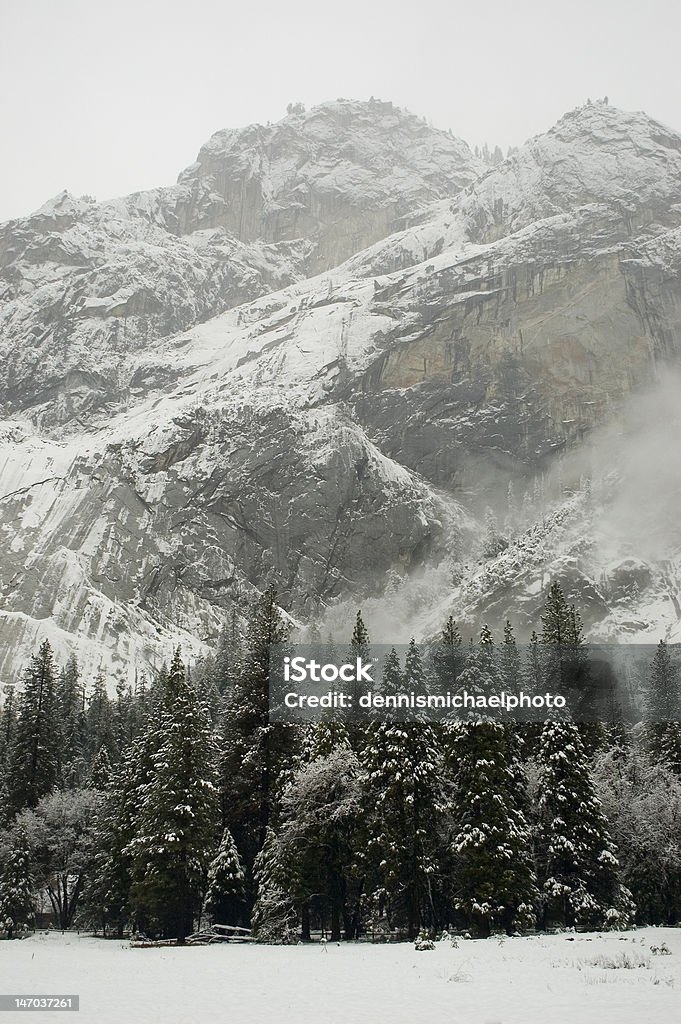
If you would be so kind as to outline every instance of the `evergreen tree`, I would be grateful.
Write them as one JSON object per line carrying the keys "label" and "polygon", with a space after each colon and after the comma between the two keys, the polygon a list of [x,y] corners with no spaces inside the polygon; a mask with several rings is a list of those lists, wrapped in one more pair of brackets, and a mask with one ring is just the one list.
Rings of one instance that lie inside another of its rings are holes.
{"label": "evergreen tree", "polygon": [[15,931],[32,921],[35,913],[34,888],[31,865],[31,853],[26,830],[20,826],[14,830],[0,876],[0,928],[6,932],[9,939],[13,938]]}
{"label": "evergreen tree", "polygon": [[522,687],[522,665],[513,630],[512,624],[507,619],[503,632],[503,643],[500,648],[499,655],[499,664],[504,692],[518,694]]}
{"label": "evergreen tree", "polygon": [[[475,713],[449,726],[450,757],[455,783],[453,810],[454,904],[469,928],[479,935],[489,935],[494,928],[502,927],[509,933],[529,927],[534,921],[537,892],[529,851],[530,830],[526,817],[527,798],[520,756],[519,739],[514,729]],[[470,694],[495,692],[499,685],[490,643],[472,649],[460,682]]]}
{"label": "evergreen tree", "polygon": [[58,682],[58,706],[61,725],[62,747],[62,782],[73,786],[82,783],[85,769],[84,755],[85,733],[83,686],[76,657],[71,654],[60,674]]}
{"label": "evergreen tree", "polygon": [[[416,937],[423,925],[434,925],[432,888],[439,855],[438,827],[444,805],[442,778],[442,754],[434,731],[426,722],[402,723],[388,713],[385,719],[369,726],[361,761],[360,787],[365,835],[360,865],[364,873],[366,894],[374,917],[385,915],[391,926],[405,926],[410,938]],[[413,639],[410,643],[403,680],[394,648],[387,657],[383,673],[383,691],[387,694],[405,690],[425,693],[425,678],[419,650]]]}
{"label": "evergreen tree", "polygon": [[254,876],[256,884],[256,899],[251,920],[253,933],[260,942],[267,943],[289,944],[297,941],[296,923],[297,917],[290,891],[292,887],[290,877],[281,860],[281,852],[274,831],[268,826],[266,830],[263,846],[256,857],[254,867]]}
{"label": "evergreen tree", "polygon": [[3,687],[4,697],[2,705],[0,709],[0,764],[4,764],[9,756],[16,727],[17,716],[16,711],[15,688],[13,684],[8,684]]}
{"label": "evergreen tree", "polygon": [[175,653],[169,672],[161,723],[159,748],[152,760],[153,768],[150,780],[142,788],[136,833],[126,850],[132,857],[130,902],[137,918],[145,927],[182,942],[193,929],[194,914],[198,908],[213,837],[217,808],[213,741],[209,724],[195,692],[186,676],[179,649]]}
{"label": "evergreen tree", "polygon": [[432,655],[432,669],[435,689],[437,693],[446,694],[455,690],[458,678],[464,668],[465,660],[462,650],[462,637],[451,614],[445,623],[440,636],[439,643],[435,645]]}
{"label": "evergreen tree", "polygon": [[585,640],[581,618],[574,605],[568,605],[560,585],[554,581],[550,586],[544,612],[542,616],[543,672],[546,685],[551,691],[565,697],[573,719],[579,723],[580,736],[589,755],[603,745],[606,733],[598,720],[599,712],[596,702],[588,651]]}
{"label": "evergreen tree", "polygon": [[[351,705],[345,714],[350,741],[353,749],[357,751],[361,749],[365,738],[365,731],[362,721],[362,713],[359,700],[363,692],[362,683],[355,681],[347,685],[346,691],[351,699]],[[361,610],[358,609],[350,643],[349,660],[353,662],[360,657],[365,663],[371,660],[370,637],[362,616]]]}
{"label": "evergreen tree", "polygon": [[234,609],[230,625],[225,624],[219,634],[214,660],[214,670],[213,677],[215,688],[223,698],[228,696],[232,687],[234,678],[238,672],[241,650],[241,642],[236,615],[236,611]]}
{"label": "evergreen tree", "polygon": [[134,710],[134,699],[131,687],[122,679],[118,679],[116,686],[116,697],[111,706],[111,733],[116,761],[120,758],[122,752],[132,741],[135,733]]}
{"label": "evergreen tree", "polygon": [[646,700],[646,732],[648,749],[655,758],[681,775],[681,687],[678,671],[671,658],[667,644],[662,639],[658,645],[651,667],[650,678]]}
{"label": "evergreen tree", "polygon": [[233,924],[241,921],[244,904],[244,885],[245,873],[233,838],[228,828],[224,828],[217,852],[208,867],[207,887],[204,899],[204,910],[218,923]]}
{"label": "evergreen tree", "polygon": [[630,892],[620,883],[619,866],[599,802],[595,795],[589,772],[585,750],[577,728],[571,721],[546,722],[542,735],[540,753],[538,851],[538,867],[545,909],[544,923],[592,928],[621,927],[630,923],[634,909]]}
{"label": "evergreen tree", "polygon": [[110,760],[116,760],[116,744],[114,736],[113,715],[112,704],[107,692],[106,681],[103,673],[99,671],[94,680],[92,693],[87,703],[85,720],[86,740],[86,748],[91,762],[103,745],[107,750]]}
{"label": "evergreen tree", "polygon": [[15,687],[10,684],[3,687],[4,693],[4,700],[0,710],[0,828],[8,823],[12,815],[10,804],[7,779],[9,757],[16,728]]}
{"label": "evergreen tree", "polygon": [[269,722],[270,645],[284,643],[288,638],[288,628],[276,602],[276,592],[271,586],[260,599],[249,624],[244,655],[227,704],[224,729],[224,751],[221,769],[224,821],[229,826],[248,869],[252,867],[256,855],[264,842],[266,831],[273,816],[282,772],[290,766],[296,731],[291,725]]}
{"label": "evergreen tree", "polygon": [[91,788],[101,791],[105,791],[109,788],[112,778],[112,770],[110,760],[105,746],[102,746],[94,759],[90,776],[90,782]]}
{"label": "evergreen tree", "polygon": [[307,729],[305,740],[305,752],[307,761],[313,761],[322,757],[326,757],[338,749],[350,750],[350,743],[348,731],[344,719],[336,709],[325,709],[320,719],[311,723]]}
{"label": "evergreen tree", "polygon": [[[146,728],[124,752],[121,761],[112,774],[109,784],[105,787],[106,795],[98,816],[95,867],[87,881],[84,896],[87,918],[105,932],[109,926],[121,937],[131,917],[130,894],[133,859],[130,846],[137,833],[139,809],[154,774],[154,761],[161,743],[160,718],[146,717]],[[108,759],[106,748],[101,747],[93,769],[92,787],[100,790]],[[104,769],[101,776],[97,775],[100,767]]]}
{"label": "evergreen tree", "polygon": [[59,777],[61,743],[55,673],[52,650],[48,641],[43,641],[37,655],[33,656],[24,676],[23,689],[20,697],[18,718],[9,756],[7,783],[10,810],[16,812],[22,808],[35,806],[41,797],[52,789]]}

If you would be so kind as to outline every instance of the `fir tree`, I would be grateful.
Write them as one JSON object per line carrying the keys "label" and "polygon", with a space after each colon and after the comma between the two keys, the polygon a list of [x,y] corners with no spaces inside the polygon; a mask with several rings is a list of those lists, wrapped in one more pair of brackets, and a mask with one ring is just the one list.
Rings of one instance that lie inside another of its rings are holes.
{"label": "fir tree", "polygon": [[105,746],[102,746],[94,759],[90,776],[90,784],[91,788],[101,791],[105,791],[110,787],[112,776],[112,770],[110,760]]}
{"label": "fir tree", "polygon": [[118,679],[116,686],[116,698],[111,707],[111,732],[116,759],[118,760],[123,750],[131,743],[135,733],[134,710],[134,698],[130,686],[126,684],[124,680]]}
{"label": "fir tree", "polygon": [[85,719],[86,743],[89,757],[92,761],[103,745],[106,748],[111,760],[116,760],[116,744],[114,736],[113,715],[112,704],[107,692],[106,681],[103,673],[99,671],[94,680],[92,693],[88,701]]}
{"label": "fir tree", "polygon": [[[365,831],[361,867],[365,875],[365,885],[373,916],[385,915],[392,926],[403,925],[411,939],[417,936],[422,926],[434,924],[432,888],[438,860],[438,827],[444,804],[442,781],[442,756],[434,730],[426,722],[402,723],[390,715],[369,727],[361,761],[360,787]],[[405,689],[425,692],[425,679],[419,651],[412,639],[403,680],[394,649],[387,657],[383,673],[383,691],[387,694]]]}
{"label": "fir tree", "polygon": [[58,683],[58,706],[61,725],[62,747],[62,782],[71,785],[82,783],[85,767],[85,748],[84,689],[75,655],[71,655],[60,673]]}
{"label": "fir tree", "polygon": [[6,932],[9,939],[13,938],[15,932],[34,919],[35,907],[33,892],[34,886],[31,865],[31,853],[27,835],[25,829],[19,825],[13,832],[3,868],[0,874],[0,928]]}
{"label": "fir tree", "polygon": [[324,712],[319,720],[310,724],[306,732],[305,743],[306,760],[311,761],[326,757],[338,749],[350,750],[350,743],[348,731],[344,719],[336,709],[329,709]]}
{"label": "fir tree", "polygon": [[203,880],[208,864],[217,809],[213,741],[209,724],[195,692],[187,678],[178,648],[169,671],[161,723],[159,748],[152,760],[153,768],[150,780],[142,788],[136,833],[127,850],[132,859],[130,901],[137,918],[146,927],[182,942],[192,930],[194,915],[199,906]]}
{"label": "fir tree", "polygon": [[264,943],[290,944],[297,941],[296,924],[297,918],[292,898],[290,894],[291,884],[290,877],[281,860],[281,853],[275,834],[268,825],[265,835],[264,843],[255,860],[254,869],[254,876],[256,884],[256,899],[251,920],[252,930],[257,939]]}
{"label": "fir tree", "polygon": [[244,885],[245,873],[233,838],[228,828],[225,828],[217,851],[208,868],[207,887],[204,899],[204,909],[217,923],[232,924],[240,922],[242,918],[244,902]]}
{"label": "fir tree", "polygon": [[9,758],[7,781],[10,809],[15,812],[22,808],[35,806],[41,797],[52,789],[59,777],[61,744],[54,662],[49,641],[43,641],[38,652],[32,659],[24,677],[23,690],[20,697],[18,718]]}
{"label": "fir tree", "polygon": [[667,644],[662,639],[658,645],[651,667],[650,678],[646,700],[646,729],[647,745],[653,757],[681,775],[681,685],[679,681],[678,669],[672,661]]}
{"label": "fir tree", "polygon": [[270,587],[260,599],[249,624],[244,655],[226,708],[224,731],[224,753],[221,768],[221,781],[224,821],[230,828],[249,870],[264,841],[266,831],[273,816],[282,773],[290,764],[295,736],[294,727],[280,723],[269,723],[270,648],[272,644],[282,644],[288,639],[288,628],[276,601],[276,591]]}
{"label": "fir tree", "polygon": [[[449,727],[450,758],[455,782],[452,847],[454,862],[454,903],[469,928],[483,937],[499,926],[510,933],[533,925],[537,891],[529,852],[530,830],[526,817],[527,802],[518,736],[512,728],[472,713],[468,719],[455,722]],[[497,691],[499,682],[489,642],[472,649],[461,683],[471,694]]]}
{"label": "fir tree", "polygon": [[504,691],[513,694],[518,694],[522,685],[522,671],[521,660],[511,623],[507,619],[503,632],[503,643],[500,648],[499,655],[499,664]]}
{"label": "fir tree", "polygon": [[432,668],[435,690],[441,694],[446,694],[455,690],[458,678],[464,668],[465,660],[462,650],[462,637],[451,614],[445,623],[441,633],[439,642],[435,645],[432,655]]}
{"label": "fir tree", "polygon": [[589,756],[602,745],[606,735],[599,722],[589,656],[585,640],[581,618],[574,605],[568,605],[560,585],[554,581],[550,586],[542,619],[543,669],[545,683],[550,690],[565,697],[574,720],[579,722],[580,734]]}
{"label": "fir tree", "polygon": [[[362,714],[359,699],[363,692],[362,684],[356,681],[348,684],[347,691],[352,704],[345,714],[350,741],[354,750],[360,750],[365,739],[365,730],[361,722]],[[366,664],[371,658],[370,637],[362,616],[361,610],[358,609],[350,643],[349,660],[353,662],[357,659],[362,659]]]}
{"label": "fir tree", "polygon": [[[98,820],[98,834],[95,867],[87,881],[84,897],[88,917],[105,932],[110,925],[121,937],[130,919],[130,892],[133,859],[130,846],[137,833],[139,808],[154,775],[154,761],[161,743],[160,721],[149,716],[146,720],[146,728],[124,753],[121,761],[112,774]],[[102,747],[96,760],[101,764],[106,755],[106,748]]]}
{"label": "fir tree", "polygon": [[544,904],[544,923],[591,928],[620,927],[627,925],[632,917],[634,908],[630,892],[620,883],[619,866],[599,802],[595,795],[589,772],[585,750],[577,727],[571,722],[546,722],[541,738],[539,792],[538,865]]}

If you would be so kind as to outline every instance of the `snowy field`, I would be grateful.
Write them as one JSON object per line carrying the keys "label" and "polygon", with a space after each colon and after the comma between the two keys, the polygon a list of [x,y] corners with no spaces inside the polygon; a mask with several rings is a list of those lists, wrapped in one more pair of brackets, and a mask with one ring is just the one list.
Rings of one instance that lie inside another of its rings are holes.
{"label": "snowy field", "polygon": [[[152,1024],[209,1024],[231,1020],[243,1024],[385,1024],[411,1024],[424,1018],[433,1024],[651,1024],[671,1024],[681,1019],[681,929],[643,929],[625,934],[544,936],[460,942],[458,949],[443,941],[432,951],[416,952],[411,944],[274,947],[227,945],[186,948],[131,949],[126,942],[99,940],[84,936],[41,933],[22,941],[0,942],[0,992],[35,994],[80,993],[79,1024]],[[45,1013],[25,1011],[3,1015],[3,1020],[45,1021]],[[654,955],[649,948],[666,944],[672,955]]]}

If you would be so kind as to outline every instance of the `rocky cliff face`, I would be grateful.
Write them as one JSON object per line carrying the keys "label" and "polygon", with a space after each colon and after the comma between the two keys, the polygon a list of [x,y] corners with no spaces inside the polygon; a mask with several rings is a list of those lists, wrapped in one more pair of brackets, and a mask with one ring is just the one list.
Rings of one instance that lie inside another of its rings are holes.
{"label": "rocky cliff face", "polygon": [[[332,624],[358,599],[404,610],[404,629],[428,631],[451,609],[472,628],[483,618],[511,617],[529,626],[549,574],[560,575],[597,635],[647,639],[677,630],[677,535],[666,527],[655,551],[636,550],[640,521],[609,541],[602,526],[631,489],[623,445],[595,477],[586,468],[603,424],[615,424],[632,397],[678,360],[681,337],[681,138],[647,117],[595,104],[574,112],[482,177],[466,145],[385,104],[340,102],[289,116],[277,125],[217,133],[175,186],[105,204],[61,196],[31,217],[0,228],[5,293],[0,318],[4,349],[0,524],[3,539],[0,674],[4,680],[44,632],[91,667],[105,659],[123,673],[166,656],[176,639],[198,652],[233,608],[272,578],[295,618],[326,614]],[[487,505],[497,508],[505,546],[494,555],[485,545],[480,521]],[[665,502],[674,503],[678,480],[666,473]]]}
{"label": "rocky cliff face", "polygon": [[481,169],[465,143],[388,104],[342,101],[290,116],[277,124],[218,133],[201,150],[197,162],[180,175],[178,184],[102,203],[61,193],[32,215],[0,226],[0,403],[6,415],[30,409],[32,418],[47,428],[135,398],[144,391],[144,381],[135,375],[134,356],[153,342],[331,266],[395,230],[420,204],[454,194],[474,179]]}

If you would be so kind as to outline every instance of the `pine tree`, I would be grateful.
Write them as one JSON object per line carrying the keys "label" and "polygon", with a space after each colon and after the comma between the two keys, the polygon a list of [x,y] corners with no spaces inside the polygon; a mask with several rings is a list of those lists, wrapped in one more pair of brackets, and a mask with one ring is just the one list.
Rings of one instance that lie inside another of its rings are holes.
{"label": "pine tree", "polygon": [[546,684],[551,691],[565,697],[574,720],[579,722],[580,734],[589,755],[603,745],[605,737],[604,730],[599,723],[590,663],[581,618],[574,605],[568,605],[560,585],[554,581],[550,586],[542,619],[543,671]]}
{"label": "pine tree", "polygon": [[[442,754],[434,731],[426,722],[402,723],[389,713],[385,719],[369,726],[361,760],[360,786],[365,835],[360,865],[366,877],[366,890],[373,916],[386,916],[392,926],[404,926],[410,938],[417,937],[422,925],[434,925],[432,889],[438,861],[438,827],[445,801],[442,783]],[[403,680],[394,648],[387,657],[383,673],[383,690],[386,694],[406,691],[425,692],[425,678],[419,650],[413,639],[410,643]]]}
{"label": "pine tree", "polygon": [[[365,729],[362,723],[362,713],[359,700],[363,692],[362,685],[356,681],[347,685],[347,692],[351,700],[351,705],[345,714],[350,741],[353,749],[357,751],[361,749],[365,738]],[[358,609],[350,643],[349,660],[353,662],[360,657],[365,663],[371,660],[370,637],[362,616],[361,610]]]}
{"label": "pine tree", "polygon": [[[483,937],[499,926],[510,933],[533,925],[537,892],[529,851],[530,831],[525,812],[527,803],[518,736],[513,728],[472,713],[468,719],[455,722],[450,727],[450,758],[455,782],[452,849],[454,860],[454,903],[469,928]],[[460,681],[469,693],[488,693],[498,690],[499,680],[490,643],[471,649],[467,667]]]}
{"label": "pine tree", "polygon": [[3,687],[4,693],[4,700],[0,709],[0,828],[9,822],[12,812],[10,806],[7,778],[9,758],[16,727],[15,689],[14,685],[9,684]]}
{"label": "pine tree", "polygon": [[108,789],[111,783],[112,775],[112,770],[110,760],[105,746],[102,746],[94,759],[90,776],[90,787],[96,790],[103,791]]}
{"label": "pine tree", "polygon": [[[145,719],[146,727],[124,753],[120,763],[112,774],[99,815],[95,861],[95,868],[88,879],[84,895],[88,917],[105,932],[109,926],[121,937],[131,917],[130,895],[133,859],[130,846],[137,833],[139,809],[154,775],[154,761],[161,744],[161,718],[149,716]],[[99,765],[108,754],[103,746],[97,758]],[[96,781],[93,777],[93,784],[97,789]]]}
{"label": "pine tree", "polygon": [[441,633],[439,643],[435,645],[432,655],[432,668],[435,691],[440,694],[446,694],[455,690],[458,678],[464,668],[465,660],[462,650],[462,637],[451,614],[445,623]]}
{"label": "pine tree", "polygon": [[619,866],[599,802],[595,795],[588,767],[586,753],[577,728],[571,721],[547,722],[542,733],[540,752],[538,854],[538,867],[545,909],[544,923],[592,928],[623,927],[631,921],[634,909],[631,894],[620,882]]}
{"label": "pine tree", "polygon": [[646,700],[646,731],[647,745],[653,757],[681,775],[681,686],[677,667],[672,661],[667,644],[662,639],[658,645],[651,667],[650,678]]}
{"label": "pine tree", "polygon": [[255,860],[254,873],[257,894],[251,921],[253,933],[260,942],[266,943],[289,944],[297,941],[296,922],[297,918],[290,891],[292,887],[290,877],[281,860],[281,853],[275,834],[268,825],[265,835],[264,843]]}
{"label": "pine tree", "polygon": [[296,735],[294,727],[281,723],[269,723],[270,648],[272,644],[284,644],[288,638],[288,628],[276,600],[276,591],[271,586],[261,598],[251,617],[247,633],[244,654],[226,708],[224,730],[224,751],[221,768],[221,784],[224,822],[229,826],[248,869],[252,867],[257,853],[262,847],[267,829],[273,817],[283,771],[289,768]]}
{"label": "pine tree", "polygon": [[26,830],[20,826],[14,830],[4,865],[0,874],[0,928],[6,932],[9,939],[13,938],[15,932],[34,918],[35,910],[34,893],[34,884],[31,867],[31,853]]}
{"label": "pine tree", "polygon": [[238,923],[242,917],[244,901],[244,885],[245,873],[233,838],[228,828],[224,828],[217,852],[208,867],[207,887],[204,899],[204,909],[216,922],[228,924]]}
{"label": "pine tree", "polygon": [[22,692],[20,697],[18,718],[9,758],[7,781],[10,809],[15,812],[22,808],[35,806],[41,797],[52,789],[59,777],[61,744],[55,674],[52,650],[48,641],[44,641],[25,672]]}
{"label": "pine tree", "polygon": [[111,707],[111,733],[116,760],[120,758],[122,751],[131,743],[135,733],[134,712],[134,700],[131,688],[123,679],[118,679],[116,686],[116,698]]}
{"label": "pine tree", "polygon": [[91,762],[104,745],[111,760],[116,760],[116,745],[114,734],[112,704],[107,692],[106,683],[103,673],[99,671],[94,680],[92,693],[88,701],[85,719],[86,745],[89,758]]}
{"label": "pine tree", "polygon": [[503,642],[499,651],[499,664],[504,692],[518,695],[522,685],[522,671],[521,660],[514,634],[512,624],[507,619],[503,632]]}
{"label": "pine tree", "polygon": [[350,743],[348,731],[343,718],[336,709],[324,710],[320,720],[310,723],[307,729],[304,743],[306,759],[312,761],[325,757],[339,749],[350,750]]}
{"label": "pine tree", "polygon": [[59,676],[57,692],[62,741],[62,783],[74,786],[83,783],[85,768],[85,731],[83,686],[76,657],[71,654]]}
{"label": "pine tree", "polygon": [[127,850],[131,857],[131,905],[139,921],[163,935],[183,941],[192,930],[195,912],[199,907],[203,881],[208,864],[217,813],[217,793],[214,763],[214,747],[210,726],[186,673],[178,649],[175,653],[169,672],[161,723],[159,751],[152,758],[153,770],[150,780],[142,788],[136,833]]}

